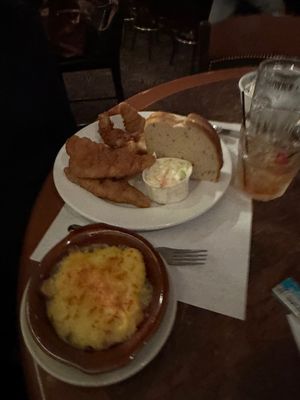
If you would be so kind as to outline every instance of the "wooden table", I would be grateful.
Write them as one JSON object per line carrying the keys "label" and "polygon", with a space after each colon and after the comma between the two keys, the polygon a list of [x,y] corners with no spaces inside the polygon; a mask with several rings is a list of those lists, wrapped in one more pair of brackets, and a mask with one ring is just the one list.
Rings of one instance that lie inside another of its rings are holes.
{"label": "wooden table", "polygon": [[[121,383],[101,388],[84,388],[66,384],[55,379],[39,368],[35,367],[24,345],[22,345],[24,369],[31,399],[113,400],[210,399],[273,399],[298,398],[300,391],[300,360],[298,351],[287,322],[284,309],[272,295],[272,287],[290,275],[300,280],[300,177],[299,175],[282,198],[266,203],[254,202],[254,206],[247,308],[247,317],[244,322],[179,302],[175,324],[167,343],[153,361],[136,375]],[[209,119],[240,123],[241,113],[237,81],[249,69],[242,68],[192,75],[161,85],[130,98],[128,102],[140,110],[162,110],[185,114],[196,111]],[[25,236],[21,263],[18,295],[19,299],[33,267],[29,257],[64,203],[55,190],[51,173],[37,198]]]}

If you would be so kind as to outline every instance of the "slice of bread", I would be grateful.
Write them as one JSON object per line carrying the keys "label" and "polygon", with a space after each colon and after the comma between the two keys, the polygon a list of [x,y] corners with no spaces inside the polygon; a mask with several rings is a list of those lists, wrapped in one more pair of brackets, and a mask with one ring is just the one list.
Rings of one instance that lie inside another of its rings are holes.
{"label": "slice of bread", "polygon": [[165,112],[153,112],[146,121],[145,128],[145,139],[148,153],[152,154],[154,151],[157,157],[175,157],[188,160],[192,163],[193,167],[192,179],[215,181],[219,179],[220,173],[223,163],[222,150],[220,140],[218,134],[206,119],[197,114],[189,114],[187,117]]}

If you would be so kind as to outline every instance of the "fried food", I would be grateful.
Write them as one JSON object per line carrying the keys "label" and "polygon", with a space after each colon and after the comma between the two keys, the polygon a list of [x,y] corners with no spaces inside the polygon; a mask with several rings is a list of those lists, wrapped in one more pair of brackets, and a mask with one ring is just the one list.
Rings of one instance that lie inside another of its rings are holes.
{"label": "fried food", "polygon": [[[127,203],[132,204],[138,207],[150,207],[151,202],[150,199],[137,189],[128,183],[129,178],[139,174],[145,169],[151,167],[155,161],[155,157],[147,153],[146,148],[144,134],[145,119],[132,107],[127,102],[122,102],[111,112],[104,112],[98,115],[98,125],[99,131],[104,143],[97,143],[86,137],[81,138],[75,135],[68,139],[66,143],[66,151],[69,156],[69,164],[65,171],[67,178],[72,182],[80,186],[98,197],[120,203]],[[124,129],[115,128],[113,122],[110,117],[113,113],[120,114],[123,119]]]}
{"label": "fried food", "polygon": [[146,154],[137,154],[128,147],[124,147],[116,149],[112,149],[101,143],[94,142],[88,138],[81,138],[75,135],[66,142],[66,151],[70,157],[69,162],[70,171],[76,176],[82,178],[117,178],[130,177],[139,174],[146,168],[150,167],[155,161],[154,155]]}
{"label": "fried food", "polygon": [[121,102],[116,109],[117,113],[121,115],[123,119],[125,130],[117,128],[115,128],[108,112],[101,113],[98,117],[98,122],[99,132],[104,142],[111,147],[114,148],[129,146],[131,150],[134,150],[138,153],[146,153],[146,149],[143,131],[144,133],[145,119],[135,109],[125,102]]}
{"label": "fried food", "polygon": [[129,133],[119,128],[115,128],[107,112],[104,112],[98,116],[98,121],[99,131],[104,142],[104,143],[113,148],[117,148],[125,146],[131,141],[134,141],[139,138],[141,132]]}
{"label": "fried food", "polygon": [[143,132],[145,124],[145,118],[144,118],[132,107],[127,103],[122,101],[119,105],[119,113],[122,115],[126,131],[132,133],[139,132]]}
{"label": "fried food", "polygon": [[150,199],[141,192],[132,186],[124,179],[119,180],[107,179],[100,179],[80,178],[72,173],[71,168],[65,168],[64,171],[68,179],[72,182],[80,186],[96,196],[102,198],[116,202],[121,203],[133,204],[138,207],[145,208],[150,207],[151,202]]}

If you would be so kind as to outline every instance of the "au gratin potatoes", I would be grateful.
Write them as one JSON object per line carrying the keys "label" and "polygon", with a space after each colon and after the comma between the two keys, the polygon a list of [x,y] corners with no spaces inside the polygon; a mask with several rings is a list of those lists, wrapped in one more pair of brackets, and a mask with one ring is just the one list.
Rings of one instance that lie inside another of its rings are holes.
{"label": "au gratin potatoes", "polygon": [[107,246],[75,250],[65,257],[58,266],[57,271],[42,284],[42,291],[47,299],[47,314],[57,333],[61,338],[77,348],[98,350],[105,349],[115,344],[124,342],[132,336],[143,319],[145,310],[151,299],[152,289],[147,280],[145,266],[142,254],[139,250],[129,247]]}

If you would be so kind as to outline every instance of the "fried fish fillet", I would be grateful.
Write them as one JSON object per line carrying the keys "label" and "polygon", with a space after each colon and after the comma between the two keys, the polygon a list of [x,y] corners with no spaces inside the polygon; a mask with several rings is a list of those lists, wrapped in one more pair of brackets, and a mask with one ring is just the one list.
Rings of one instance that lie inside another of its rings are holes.
{"label": "fried fish fillet", "polygon": [[138,207],[145,208],[150,207],[151,203],[150,199],[141,192],[132,186],[124,179],[119,180],[105,179],[101,179],[80,178],[76,176],[71,172],[70,168],[66,167],[64,170],[65,174],[70,181],[80,186],[96,196],[105,199],[120,203],[132,204]]}
{"label": "fried fish fillet", "polygon": [[144,130],[145,122],[145,118],[144,118],[138,113],[136,109],[135,109],[127,103],[125,102],[121,102],[118,107],[119,109],[119,113],[122,115],[126,131],[130,133],[139,132],[143,132]]}
{"label": "fried fish fillet", "polygon": [[101,143],[94,142],[88,138],[81,138],[73,134],[73,136],[67,140],[66,147],[67,154],[69,155],[69,166],[73,175],[83,178],[117,178],[130,177],[141,173],[145,168],[149,168],[155,161],[154,155],[146,154],[138,154],[129,148],[128,147],[112,149]]}
{"label": "fried fish fillet", "polygon": [[145,119],[135,109],[125,102],[121,102],[114,111],[121,115],[123,120],[125,129],[115,128],[113,123],[110,118],[110,114],[108,112],[104,112],[98,115],[98,124],[99,132],[104,142],[112,148],[117,148],[127,146],[139,153],[146,153],[146,146],[144,136]]}
{"label": "fried fish fillet", "polygon": [[109,116],[108,112],[104,112],[98,115],[98,120],[99,132],[105,144],[113,148],[117,148],[125,146],[131,141],[139,140],[140,132],[129,133],[122,129],[115,128]]}

